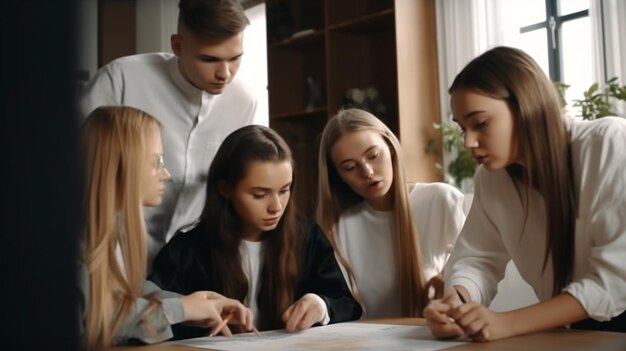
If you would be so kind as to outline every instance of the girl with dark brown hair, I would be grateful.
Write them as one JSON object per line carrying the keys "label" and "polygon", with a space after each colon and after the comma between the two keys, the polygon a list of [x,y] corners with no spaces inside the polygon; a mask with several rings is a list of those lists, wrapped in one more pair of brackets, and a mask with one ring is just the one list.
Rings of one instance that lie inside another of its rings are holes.
{"label": "girl with dark brown hair", "polygon": [[[475,177],[475,195],[467,220],[444,271],[447,289],[444,299],[431,302],[423,312],[434,335],[442,339],[464,335],[480,341],[493,340],[571,324],[573,328],[626,331],[626,267],[623,262],[626,250],[626,119],[607,117],[593,121],[570,121],[562,115],[559,96],[554,86],[534,60],[520,49],[496,47],[475,58],[458,74],[449,90],[454,119],[465,133],[465,145],[480,165]],[[540,302],[530,306],[502,313],[493,312],[487,307],[493,298],[509,260],[513,260],[522,277],[534,290]]]}
{"label": "girl with dark brown hair", "polygon": [[[209,169],[204,210],[197,226],[189,232],[179,232],[159,253],[155,259],[151,279],[163,288],[181,293],[208,289],[238,300],[252,308],[256,325],[262,330],[285,328],[290,331],[305,329],[317,324],[325,324],[356,319],[361,315],[361,308],[352,296],[333,254],[333,250],[318,226],[311,222],[298,219],[292,198],[295,185],[292,154],[284,140],[274,131],[266,127],[255,125],[241,128],[230,134],[221,145]],[[189,337],[201,335],[204,331],[188,327],[175,330],[176,337]]]}

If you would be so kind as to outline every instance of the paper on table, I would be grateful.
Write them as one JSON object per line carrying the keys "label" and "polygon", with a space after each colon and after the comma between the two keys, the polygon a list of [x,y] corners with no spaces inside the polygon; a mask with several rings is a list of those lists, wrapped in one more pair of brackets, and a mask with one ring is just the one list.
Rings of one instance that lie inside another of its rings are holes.
{"label": "paper on table", "polygon": [[434,339],[427,327],[419,326],[414,326],[349,322],[313,328],[301,332],[291,333],[282,330],[262,332],[260,337],[251,333],[241,334],[231,337],[225,337],[221,336],[209,338],[205,337],[192,339],[173,341],[169,343],[207,349],[229,351],[232,350],[288,350],[292,351],[331,350],[387,350],[391,351],[400,350],[437,350],[467,343],[463,341],[442,341]]}

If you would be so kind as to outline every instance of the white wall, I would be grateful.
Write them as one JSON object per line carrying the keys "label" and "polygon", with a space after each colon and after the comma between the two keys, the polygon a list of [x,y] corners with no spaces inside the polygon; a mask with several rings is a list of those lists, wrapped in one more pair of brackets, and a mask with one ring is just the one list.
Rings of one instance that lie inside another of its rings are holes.
{"label": "white wall", "polygon": [[177,32],[178,4],[179,0],[137,0],[136,7],[136,37],[137,53],[160,52],[171,52],[170,36]]}
{"label": "white wall", "polygon": [[538,300],[533,290],[521,277],[517,269],[511,260],[506,267],[505,277],[498,285],[498,292],[495,297],[490,306],[495,311],[507,311],[537,303]]}
{"label": "white wall", "polygon": [[268,93],[267,87],[268,83],[267,66],[266,26],[265,9],[265,3],[261,3],[246,10],[246,14],[250,21],[250,26],[244,31],[244,54],[238,76],[242,80],[252,87],[258,99],[258,111],[255,122],[267,126],[269,125]]}

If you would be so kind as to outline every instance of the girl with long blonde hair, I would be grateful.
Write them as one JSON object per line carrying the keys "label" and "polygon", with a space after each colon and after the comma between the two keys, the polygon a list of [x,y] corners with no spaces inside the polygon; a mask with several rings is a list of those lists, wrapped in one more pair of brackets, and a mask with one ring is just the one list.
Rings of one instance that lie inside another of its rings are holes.
{"label": "girl with long blonde hair", "polygon": [[378,118],[366,111],[358,109],[344,109],[329,120],[322,133],[319,154],[319,187],[317,215],[318,222],[332,244],[347,280],[353,292],[364,308],[364,314],[368,317],[379,317],[420,316],[429,298],[427,287],[435,284],[451,250],[464,220],[463,195],[453,187],[442,183],[416,183],[409,193],[404,171],[402,150],[398,139]]}
{"label": "girl with long blonde hair", "polygon": [[90,350],[100,349],[108,346],[135,342],[152,343],[164,340],[172,336],[170,325],[185,321],[193,321],[208,326],[214,326],[222,320],[221,315],[232,311],[245,328],[252,328],[250,311],[238,302],[209,291],[201,291],[185,296],[160,290],[153,284],[146,281],[147,263],[146,234],[142,206],[156,206],[160,204],[165,184],[170,176],[163,162],[159,122],[147,113],[131,107],[115,106],[105,106],[94,109],[85,122],[83,133],[83,141],[86,151],[86,205],[85,236],[82,241],[82,260],[79,271],[79,281],[81,285],[81,324],[85,347]]}

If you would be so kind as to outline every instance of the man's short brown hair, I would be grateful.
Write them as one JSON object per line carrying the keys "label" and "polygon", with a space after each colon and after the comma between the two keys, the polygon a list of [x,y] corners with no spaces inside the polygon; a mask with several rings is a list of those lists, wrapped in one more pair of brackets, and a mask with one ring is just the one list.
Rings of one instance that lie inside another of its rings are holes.
{"label": "man's short brown hair", "polygon": [[237,0],[181,0],[179,3],[179,13],[178,26],[184,25],[189,31],[200,38],[207,40],[220,40],[228,38],[238,34],[243,31],[249,23],[242,6]]}

